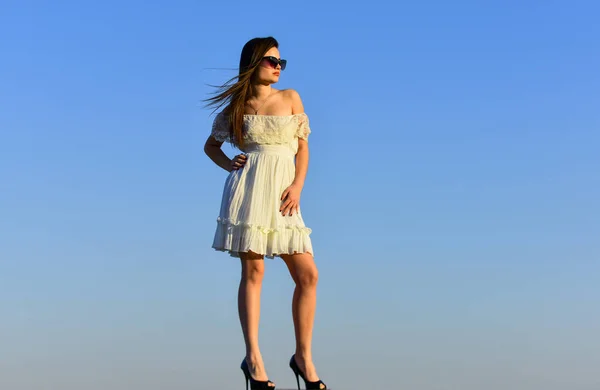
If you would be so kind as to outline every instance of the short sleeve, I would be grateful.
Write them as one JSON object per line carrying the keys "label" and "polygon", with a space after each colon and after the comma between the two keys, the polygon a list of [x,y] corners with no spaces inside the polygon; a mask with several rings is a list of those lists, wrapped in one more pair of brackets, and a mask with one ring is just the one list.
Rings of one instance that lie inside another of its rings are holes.
{"label": "short sleeve", "polygon": [[230,136],[229,130],[227,124],[227,119],[224,113],[221,112],[216,115],[212,125],[211,135],[217,140],[223,142],[228,140]]}
{"label": "short sleeve", "polygon": [[309,124],[309,119],[307,115],[303,113],[298,115],[298,126],[296,132],[296,136],[303,139],[308,140],[308,137],[311,132]]}

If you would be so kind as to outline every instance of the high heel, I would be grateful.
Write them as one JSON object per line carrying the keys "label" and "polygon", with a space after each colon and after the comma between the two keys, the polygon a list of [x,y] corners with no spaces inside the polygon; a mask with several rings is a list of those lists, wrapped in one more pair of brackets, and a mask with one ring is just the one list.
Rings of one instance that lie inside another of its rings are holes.
{"label": "high heel", "polygon": [[240,367],[244,373],[246,381],[246,390],[248,390],[248,382],[250,382],[250,390],[274,390],[275,386],[273,382],[269,380],[264,381],[260,381],[256,380],[251,376],[246,358],[244,358],[242,362]]}
{"label": "high heel", "polygon": [[[321,380],[311,382],[306,380],[304,373],[300,369],[296,362],[295,357],[295,353],[291,358],[289,364],[290,367],[293,371],[296,377],[297,382],[298,390],[300,390],[299,375],[304,381],[306,390],[326,390],[327,388],[326,384]],[[320,386],[323,385],[323,387]]]}

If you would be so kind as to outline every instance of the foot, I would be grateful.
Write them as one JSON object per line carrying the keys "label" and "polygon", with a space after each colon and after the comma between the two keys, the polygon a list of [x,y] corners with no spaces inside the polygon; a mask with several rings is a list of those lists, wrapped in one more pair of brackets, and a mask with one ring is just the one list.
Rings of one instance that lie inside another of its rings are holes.
{"label": "foot", "polygon": [[[252,378],[258,381],[265,381],[269,380],[268,376],[264,367],[264,363],[261,355],[252,355],[246,356],[246,360]],[[270,387],[275,387],[275,383],[271,382],[269,384]]]}
{"label": "foot", "polygon": [[[298,366],[305,376],[307,381],[314,382],[319,381],[319,376],[318,376],[314,365],[311,358],[302,356],[301,354],[295,354],[295,360]],[[323,385],[320,386],[324,389]]]}

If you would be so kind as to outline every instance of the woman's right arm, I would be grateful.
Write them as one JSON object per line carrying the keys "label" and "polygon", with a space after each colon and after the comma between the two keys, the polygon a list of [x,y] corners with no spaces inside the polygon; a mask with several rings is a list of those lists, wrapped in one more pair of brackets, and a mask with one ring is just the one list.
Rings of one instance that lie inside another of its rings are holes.
{"label": "woman's right arm", "polygon": [[216,164],[230,173],[232,170],[232,160],[225,154],[221,148],[223,141],[216,140],[213,136],[209,136],[205,143],[204,147],[204,151],[209,158]]}
{"label": "woman's right arm", "polygon": [[211,134],[205,143],[204,148],[205,153],[209,156],[209,158],[219,166],[229,172],[240,169],[245,165],[246,161],[246,154],[240,154],[236,155],[233,159],[229,159],[226,154],[222,151],[221,147],[224,141],[217,141]]}

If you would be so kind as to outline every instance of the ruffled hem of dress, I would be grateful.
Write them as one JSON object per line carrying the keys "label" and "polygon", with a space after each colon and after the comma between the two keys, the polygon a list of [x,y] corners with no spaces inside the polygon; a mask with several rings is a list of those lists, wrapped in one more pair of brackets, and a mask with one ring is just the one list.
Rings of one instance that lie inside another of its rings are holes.
{"label": "ruffled hem of dress", "polygon": [[275,228],[268,227],[256,224],[248,223],[240,221],[234,221],[229,219],[218,217],[217,222],[218,224],[226,226],[229,230],[242,227],[247,229],[259,231],[264,234],[279,233],[291,230],[302,232],[310,235],[313,231],[309,228],[304,226],[292,225],[282,225]]}
{"label": "ruffled hem of dress", "polygon": [[270,259],[275,259],[275,257],[281,257],[281,255],[287,255],[304,253],[308,253],[314,257],[312,249],[303,251],[297,251],[286,253],[260,253],[260,251],[252,248],[246,248],[242,250],[236,250],[238,251],[232,249],[215,247],[213,247],[216,251],[228,253],[231,257],[240,258],[240,252],[246,252],[251,251],[258,254]]}
{"label": "ruffled hem of dress", "polygon": [[309,253],[314,256],[311,240],[309,236],[313,230],[305,226],[287,225],[274,228],[243,222],[236,222],[219,217],[217,220],[218,224],[213,243],[212,248],[218,251],[227,252],[233,257],[240,257],[240,253],[251,251],[271,259],[277,256],[284,254]]}

